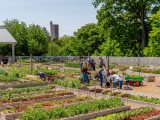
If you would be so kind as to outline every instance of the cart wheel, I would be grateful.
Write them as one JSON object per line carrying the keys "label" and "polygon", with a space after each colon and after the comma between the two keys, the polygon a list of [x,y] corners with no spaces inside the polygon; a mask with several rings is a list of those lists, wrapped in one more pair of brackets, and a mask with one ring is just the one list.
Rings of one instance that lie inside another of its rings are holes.
{"label": "cart wheel", "polygon": [[137,80],[135,83],[136,86],[139,86],[140,84]]}
{"label": "cart wheel", "polygon": [[129,83],[130,82],[126,81],[126,85],[129,85]]}
{"label": "cart wheel", "polygon": [[143,84],[143,82],[142,82],[139,83],[141,87]]}
{"label": "cart wheel", "polygon": [[131,81],[129,81],[129,85],[133,85],[133,82]]}

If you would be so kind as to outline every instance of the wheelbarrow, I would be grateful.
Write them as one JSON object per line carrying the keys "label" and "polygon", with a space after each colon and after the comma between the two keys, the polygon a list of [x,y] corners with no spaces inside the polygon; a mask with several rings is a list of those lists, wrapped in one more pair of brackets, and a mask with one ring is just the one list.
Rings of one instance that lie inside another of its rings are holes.
{"label": "wheelbarrow", "polygon": [[126,76],[125,78],[126,82],[127,85],[136,86],[142,86],[143,84],[144,77],[138,76],[132,76],[134,77],[130,76]]}

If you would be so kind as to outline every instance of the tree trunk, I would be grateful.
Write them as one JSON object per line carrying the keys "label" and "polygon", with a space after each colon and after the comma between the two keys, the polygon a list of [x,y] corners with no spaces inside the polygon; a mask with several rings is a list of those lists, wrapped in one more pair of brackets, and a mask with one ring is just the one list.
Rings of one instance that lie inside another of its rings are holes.
{"label": "tree trunk", "polygon": [[33,64],[32,57],[32,53],[30,56],[30,70],[33,71]]}
{"label": "tree trunk", "polygon": [[143,5],[142,4],[141,13],[141,18],[142,32],[142,46],[143,48],[146,47],[146,33],[145,22],[144,13],[144,9],[145,9]]}

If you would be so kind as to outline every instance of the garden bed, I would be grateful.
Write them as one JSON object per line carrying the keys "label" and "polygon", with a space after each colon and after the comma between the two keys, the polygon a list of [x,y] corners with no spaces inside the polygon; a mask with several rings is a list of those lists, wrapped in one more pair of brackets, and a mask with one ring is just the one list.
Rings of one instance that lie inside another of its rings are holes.
{"label": "garden bed", "polygon": [[120,112],[130,110],[130,106],[124,106],[122,107],[111,109],[104,110],[96,112],[85,114],[83,114],[81,115],[68,118],[61,119],[64,120],[87,120],[97,117],[106,115]]}
{"label": "garden bed", "polygon": [[35,120],[37,119],[42,120],[59,119],[67,118],[72,117],[79,115],[86,114],[94,112],[101,111],[108,109],[112,109],[122,107],[124,107],[124,103],[118,98],[113,98],[109,99],[106,100],[104,99],[90,101],[86,102],[88,101],[79,104],[71,105],[69,106],[56,108],[48,110],[44,110],[39,108],[40,109],[31,109],[25,112],[20,118],[20,120],[27,120],[27,119],[31,120]]}
{"label": "garden bed", "polygon": [[144,120],[148,119],[153,120],[153,118],[151,117],[156,116],[160,114],[160,110],[155,110],[154,108],[150,107],[145,107],[143,108],[139,108],[128,111],[123,112],[114,114],[112,114],[105,116],[96,118],[93,120],[105,120],[103,119],[110,120]]}
{"label": "garden bed", "polygon": [[17,107],[9,109],[6,109],[2,111],[0,116],[1,116],[0,120],[14,120],[18,118],[20,117],[18,116],[21,116],[24,112],[25,111],[31,107],[33,107],[33,108],[38,106],[39,108],[41,104],[43,107],[43,109],[51,109],[62,106],[67,106],[81,103],[85,101],[86,100],[92,100],[91,98],[85,97],[81,97],[79,98],[67,98],[63,99],[65,98],[55,101],[51,101],[38,103],[32,104],[26,108],[26,106],[23,106],[21,105]]}
{"label": "garden bed", "polygon": [[122,97],[124,100],[128,100],[127,99],[141,102],[150,104],[155,105],[156,103],[159,107],[160,105],[160,99],[156,98],[149,98],[146,96],[137,96],[129,94],[125,94],[120,92],[115,92],[111,93],[110,90],[108,90],[101,93],[106,94],[110,96]]}
{"label": "garden bed", "polygon": [[49,85],[45,85],[43,86],[32,87],[18,88],[12,88],[1,90],[1,94],[0,92],[1,97],[7,95],[12,95],[10,96],[15,95],[21,95],[22,96],[24,94],[28,94],[36,92],[41,92],[51,90],[54,88],[55,88],[55,86]]}
{"label": "garden bed", "polygon": [[14,88],[20,88],[29,87],[38,86],[42,86],[48,84],[48,82],[28,82],[30,83],[25,83],[11,84],[6,84],[0,85],[0,89]]}
{"label": "garden bed", "polygon": [[145,120],[160,120],[160,115],[156,115],[158,116],[154,116],[147,119]]}
{"label": "garden bed", "polygon": [[13,105],[26,104],[34,102],[43,101],[52,100],[56,100],[64,98],[73,97],[75,97],[75,95],[71,92],[57,91],[57,92],[49,94],[39,95],[37,95],[29,97],[22,97],[24,96],[16,98],[9,100],[0,100],[1,104],[1,105],[5,106],[6,105]]}

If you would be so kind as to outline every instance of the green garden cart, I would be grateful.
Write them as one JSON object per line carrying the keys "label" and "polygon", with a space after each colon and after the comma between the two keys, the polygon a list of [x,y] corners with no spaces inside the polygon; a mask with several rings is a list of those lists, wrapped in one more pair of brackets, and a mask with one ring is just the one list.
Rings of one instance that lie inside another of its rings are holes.
{"label": "green garden cart", "polygon": [[135,86],[139,86],[143,85],[143,83],[144,77],[138,76],[126,76],[125,78],[127,86],[128,85]]}

